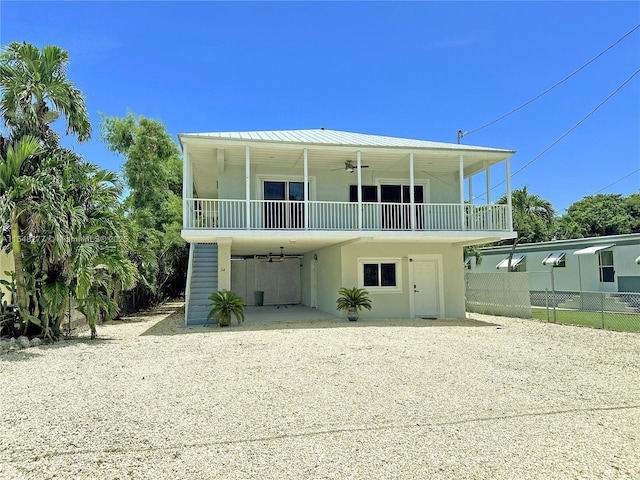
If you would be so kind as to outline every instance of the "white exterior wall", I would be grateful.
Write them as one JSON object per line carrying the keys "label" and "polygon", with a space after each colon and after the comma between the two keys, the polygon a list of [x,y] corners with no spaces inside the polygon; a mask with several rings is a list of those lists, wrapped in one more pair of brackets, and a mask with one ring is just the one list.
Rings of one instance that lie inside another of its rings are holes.
{"label": "white exterior wall", "polygon": [[318,257],[317,264],[317,276],[318,280],[317,293],[318,309],[333,314],[337,315],[336,306],[336,300],[338,296],[338,291],[342,284],[342,275],[341,271],[342,265],[341,247],[332,246],[324,248],[305,256],[305,260],[309,255],[312,259],[315,253]]}
{"label": "white exterior wall", "polygon": [[[310,200],[345,202],[349,200],[349,185],[357,185],[357,177],[356,173],[330,171],[325,169],[314,169],[311,158],[309,162],[310,194]],[[421,172],[414,172],[414,184],[426,184],[425,195],[425,203],[459,203],[460,199],[458,183],[455,175],[427,175]],[[245,199],[245,166],[227,165],[218,185],[219,199],[234,199],[241,200]],[[262,199],[261,178],[269,177],[274,180],[298,177],[295,181],[303,181],[303,170],[301,165],[299,170],[276,168],[261,165],[251,167],[251,199]],[[387,179],[409,181],[409,170],[407,164],[407,169],[394,171],[376,171],[372,169],[362,169],[362,185],[377,185],[379,181]]]}
{"label": "white exterior wall", "polygon": [[[539,244],[529,244],[517,247],[515,255],[526,255],[526,271],[529,275],[530,289],[537,291],[542,291],[546,288],[551,290],[551,267],[543,265],[542,261],[550,254],[556,252],[565,252],[565,267],[555,267],[553,270],[555,290],[560,291],[598,291],[602,290],[612,292],[619,291],[618,282],[619,277],[640,277],[640,265],[636,264],[635,260],[640,254],[640,235],[624,235],[618,236],[589,238],[576,241],[547,242]],[[599,282],[599,254],[574,255],[575,251],[600,244],[600,245],[615,244],[612,248],[615,274],[614,282]],[[485,250],[482,256],[482,263],[479,267],[475,265],[475,259],[471,260],[472,267],[470,271],[475,272],[497,272],[496,265],[503,260],[508,257],[510,247],[504,247],[497,251]]]}
{"label": "white exterior wall", "polygon": [[[444,309],[441,309],[443,317],[465,317],[464,276],[461,266],[462,248],[449,245],[416,243],[385,243],[361,242],[350,245],[329,247],[309,254],[305,257],[303,269],[303,279],[311,273],[306,271],[308,263],[307,258],[312,259],[315,252],[318,256],[318,308],[329,313],[336,314],[335,305],[339,288],[359,286],[359,258],[401,258],[399,277],[402,287],[401,292],[387,293],[369,293],[374,307],[371,311],[364,310],[360,314],[361,318],[410,318],[410,297],[413,291],[413,286],[409,280],[409,255],[442,255]],[[303,288],[303,301],[308,298]]]}

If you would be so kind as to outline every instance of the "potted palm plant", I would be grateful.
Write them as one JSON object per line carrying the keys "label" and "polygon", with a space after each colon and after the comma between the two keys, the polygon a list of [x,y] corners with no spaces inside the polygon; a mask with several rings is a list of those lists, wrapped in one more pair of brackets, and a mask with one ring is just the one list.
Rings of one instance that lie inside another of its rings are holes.
{"label": "potted palm plant", "polygon": [[351,321],[357,321],[359,317],[359,311],[366,307],[367,311],[372,309],[372,305],[367,290],[358,287],[348,288],[343,287],[339,291],[339,296],[336,302],[338,311],[346,310],[348,319]]}
{"label": "potted palm plant", "polygon": [[229,326],[231,322],[231,316],[234,315],[239,325],[244,319],[244,312],[246,307],[246,303],[244,299],[231,291],[223,290],[213,293],[208,297],[212,303],[212,308],[208,314],[207,321],[214,318],[219,326]]}

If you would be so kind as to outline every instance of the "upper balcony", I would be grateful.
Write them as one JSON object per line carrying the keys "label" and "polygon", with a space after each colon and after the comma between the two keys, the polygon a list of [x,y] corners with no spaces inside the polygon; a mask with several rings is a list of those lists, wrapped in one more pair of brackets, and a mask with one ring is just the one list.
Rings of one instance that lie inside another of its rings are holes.
{"label": "upper balcony", "polygon": [[[235,244],[242,241],[265,242],[270,238],[281,240],[286,235],[292,243],[297,239],[330,238],[334,241],[362,238],[424,239],[468,244],[481,243],[513,237],[510,200],[509,159],[514,152],[507,150],[321,130],[250,132],[179,135],[184,154],[183,237],[189,241],[217,241],[220,237],[233,238]],[[505,165],[507,204],[496,204],[491,201],[491,168],[500,162]],[[479,190],[486,203],[477,204],[473,192],[473,177],[482,176]]]}
{"label": "upper balcony", "polygon": [[511,223],[507,205],[437,204],[376,203],[368,202],[360,203],[319,201],[237,200],[201,199],[187,198],[186,203],[185,229],[240,230],[288,230],[367,231],[396,231],[400,232],[419,231],[427,232],[444,231],[510,231]]}

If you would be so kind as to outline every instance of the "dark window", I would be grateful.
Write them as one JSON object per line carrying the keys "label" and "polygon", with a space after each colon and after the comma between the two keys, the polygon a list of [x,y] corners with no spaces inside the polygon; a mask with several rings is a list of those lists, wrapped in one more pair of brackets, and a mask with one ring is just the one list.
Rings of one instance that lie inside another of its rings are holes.
{"label": "dark window", "polygon": [[289,200],[294,201],[304,201],[304,182],[289,182]]}
{"label": "dark window", "polygon": [[374,264],[364,264],[364,287],[397,287],[396,276],[396,263],[376,263]]}
{"label": "dark window", "polygon": [[381,286],[396,286],[396,263],[382,263],[381,266]]}
{"label": "dark window", "polygon": [[382,202],[389,203],[402,203],[402,185],[381,185],[381,196]]}
{"label": "dark window", "polygon": [[[424,203],[424,189],[422,185],[414,186],[414,203]],[[410,185],[403,185],[403,203],[410,203]]]}
{"label": "dark window", "polygon": [[[377,186],[370,186],[362,185],[362,202],[377,202]],[[357,185],[350,185],[350,202],[358,202],[357,193]]]}
{"label": "dark window", "polygon": [[378,268],[378,264],[364,264],[364,286],[379,286]]}
{"label": "dark window", "polygon": [[264,200],[285,200],[285,182],[278,182],[264,181]]}

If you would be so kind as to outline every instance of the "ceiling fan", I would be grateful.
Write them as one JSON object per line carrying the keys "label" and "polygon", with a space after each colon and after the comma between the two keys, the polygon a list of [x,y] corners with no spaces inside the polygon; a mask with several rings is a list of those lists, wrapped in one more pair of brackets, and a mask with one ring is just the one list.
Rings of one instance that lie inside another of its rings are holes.
{"label": "ceiling fan", "polygon": [[[348,160],[346,162],[345,160],[345,165],[344,170],[349,173],[353,173],[357,168],[357,165],[354,165],[352,161]],[[369,165],[361,165],[361,168],[369,168]],[[339,169],[333,169],[333,171],[338,170],[342,170],[342,168],[337,168]]]}
{"label": "ceiling fan", "polygon": [[271,263],[284,261],[285,257],[283,250],[285,249],[281,245],[280,249],[281,251],[279,255],[275,255],[271,252],[261,261]]}

